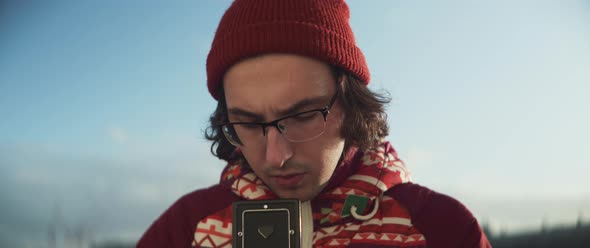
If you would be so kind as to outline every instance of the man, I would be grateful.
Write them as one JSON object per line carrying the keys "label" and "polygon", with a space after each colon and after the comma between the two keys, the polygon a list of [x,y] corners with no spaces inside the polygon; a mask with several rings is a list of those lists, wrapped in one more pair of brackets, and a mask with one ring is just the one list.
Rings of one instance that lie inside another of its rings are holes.
{"label": "man", "polygon": [[[382,139],[389,133],[383,106],[389,99],[372,92],[366,87],[369,81],[369,72],[362,52],[356,45],[348,20],[350,10],[342,0],[237,0],[228,9],[220,22],[207,59],[208,88],[218,105],[210,120],[207,138],[213,141],[212,153],[228,162],[217,185],[190,193],[181,198],[154,222],[138,243],[138,247],[229,247],[232,243],[232,203],[245,200],[296,199],[301,200],[301,247],[490,247],[489,243],[472,214],[458,201],[410,182],[408,173],[390,143]],[[366,199],[365,205],[357,204],[347,212],[350,199]]]}

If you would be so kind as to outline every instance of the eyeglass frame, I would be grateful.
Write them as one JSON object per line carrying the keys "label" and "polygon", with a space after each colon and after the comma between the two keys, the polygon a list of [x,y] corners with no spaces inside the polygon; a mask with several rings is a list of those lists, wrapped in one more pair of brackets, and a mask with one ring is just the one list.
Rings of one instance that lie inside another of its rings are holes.
{"label": "eyeglass frame", "polygon": [[[313,109],[293,114],[288,115],[274,120],[269,122],[232,122],[221,124],[217,126],[221,131],[226,139],[233,145],[234,145],[227,137],[223,129],[224,126],[232,125],[256,125],[260,126],[262,130],[263,136],[266,136],[267,131],[267,127],[271,126],[276,128],[282,136],[283,132],[279,126],[279,122],[286,119],[296,116],[305,114],[313,112],[318,112],[322,113],[325,122],[327,121],[327,117],[332,107],[336,101],[340,93],[341,85],[337,83],[336,92],[327,105],[322,108]],[[325,132],[325,127],[323,132],[316,136],[311,138],[299,141],[292,141],[287,138],[286,139],[290,141],[295,143],[308,141],[316,138],[320,136]],[[240,146],[244,146],[241,140],[239,140]]]}

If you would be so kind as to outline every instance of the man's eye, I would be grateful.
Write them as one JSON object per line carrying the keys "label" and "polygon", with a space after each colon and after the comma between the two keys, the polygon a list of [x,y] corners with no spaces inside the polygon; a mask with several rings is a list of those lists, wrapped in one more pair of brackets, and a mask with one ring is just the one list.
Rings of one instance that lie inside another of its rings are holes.
{"label": "man's eye", "polygon": [[240,124],[240,127],[246,129],[255,129],[260,128],[259,125],[253,124]]}
{"label": "man's eye", "polygon": [[292,118],[297,121],[305,121],[312,120],[315,116],[318,113],[314,112],[309,112],[311,113],[306,113],[294,116]]}

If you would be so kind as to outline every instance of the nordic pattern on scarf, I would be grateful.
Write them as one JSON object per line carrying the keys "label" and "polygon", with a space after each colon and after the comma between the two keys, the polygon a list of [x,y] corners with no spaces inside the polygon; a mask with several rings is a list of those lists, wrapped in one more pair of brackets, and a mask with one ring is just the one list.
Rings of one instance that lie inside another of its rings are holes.
{"label": "nordic pattern on scarf", "polygon": [[[423,235],[412,226],[410,217],[406,209],[391,197],[383,196],[384,192],[398,184],[409,182],[410,178],[408,171],[389,142],[384,142],[374,149],[364,150],[361,158],[351,163],[360,163],[356,172],[330,191],[317,196],[312,202],[312,212],[314,226],[313,247],[426,247],[426,241]],[[232,211],[232,206],[230,205],[224,209],[208,216],[197,223],[192,247],[231,247]],[[240,197],[251,200],[274,199],[278,197],[247,167],[238,162],[227,166],[222,174],[221,183],[231,186],[232,191]],[[355,195],[368,197],[371,201],[365,210],[365,215],[372,211],[375,206],[375,201],[380,200],[378,209],[374,216],[367,220],[358,220],[351,216],[341,216],[347,195]]]}

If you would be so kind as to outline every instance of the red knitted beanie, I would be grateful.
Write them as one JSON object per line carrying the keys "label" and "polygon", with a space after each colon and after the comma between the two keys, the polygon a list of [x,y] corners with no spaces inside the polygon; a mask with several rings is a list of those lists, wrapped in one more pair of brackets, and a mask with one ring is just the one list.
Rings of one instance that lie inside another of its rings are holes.
{"label": "red knitted beanie", "polygon": [[285,53],[296,54],[311,57],[348,71],[367,84],[370,78],[369,71],[364,56],[361,51],[356,45],[353,33],[349,25],[349,8],[343,0],[235,0],[221,19],[212,44],[207,60],[208,90],[214,98],[218,99],[217,91],[227,69],[242,59],[266,53]]}

